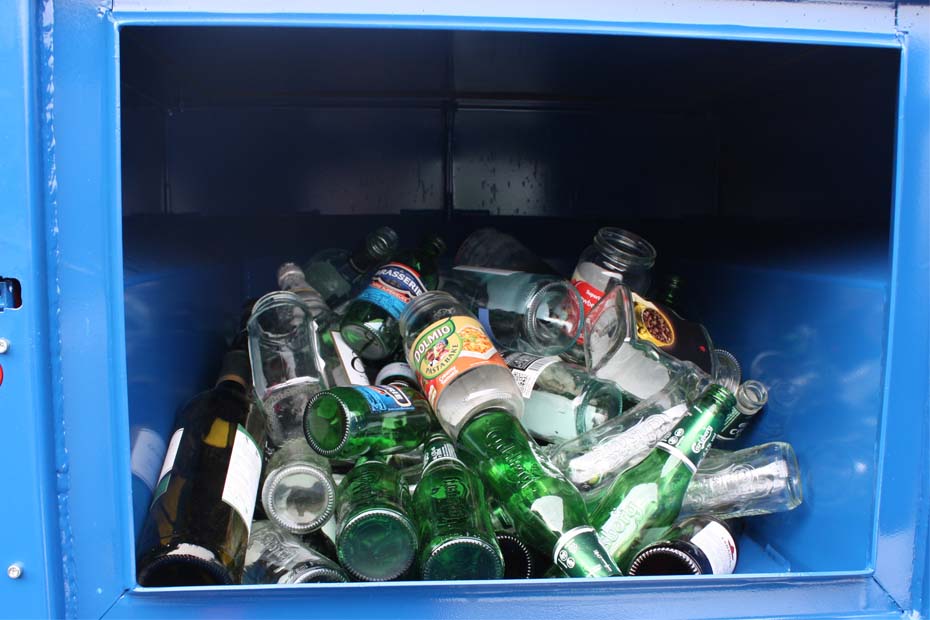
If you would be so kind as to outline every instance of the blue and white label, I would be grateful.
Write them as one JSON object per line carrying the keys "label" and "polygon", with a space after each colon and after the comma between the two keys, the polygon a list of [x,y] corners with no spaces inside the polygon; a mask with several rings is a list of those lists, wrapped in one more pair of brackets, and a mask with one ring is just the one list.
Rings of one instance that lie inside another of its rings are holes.
{"label": "blue and white label", "polygon": [[380,386],[353,386],[354,389],[364,396],[372,412],[381,413],[407,411],[414,411],[412,400],[402,391],[395,386],[387,385]]}
{"label": "blue and white label", "polygon": [[417,271],[401,263],[392,262],[385,265],[377,270],[367,288],[356,299],[368,301],[380,307],[390,314],[395,319],[399,318],[405,307],[414,297],[421,295],[427,291]]}

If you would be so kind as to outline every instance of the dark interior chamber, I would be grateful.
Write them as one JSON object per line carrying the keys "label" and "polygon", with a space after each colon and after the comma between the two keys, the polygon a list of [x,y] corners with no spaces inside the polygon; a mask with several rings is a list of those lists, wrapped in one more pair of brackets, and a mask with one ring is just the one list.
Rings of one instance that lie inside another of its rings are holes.
{"label": "dark interior chamber", "polygon": [[[658,249],[657,271],[683,275],[685,314],[706,324],[716,344],[738,355],[746,376],[767,382],[772,396],[763,417],[742,445],[780,439],[794,444],[804,475],[804,504],[793,512],[749,519],[741,543],[740,573],[852,571],[871,565],[890,270],[893,154],[900,52],[888,49],[667,38],[467,31],[228,27],[205,28],[127,27],[120,31],[123,235],[129,410],[135,468],[162,458],[142,455],[143,438],[167,437],[178,406],[211,383],[244,299],[273,289],[276,266],[284,260],[304,260],[321,248],[351,245],[369,230],[390,223],[408,246],[424,231],[441,232],[452,249],[474,228],[491,225],[514,234],[535,251],[569,270],[600,225],[617,225],[645,235]],[[143,484],[134,483],[137,525],[151,494]]]}

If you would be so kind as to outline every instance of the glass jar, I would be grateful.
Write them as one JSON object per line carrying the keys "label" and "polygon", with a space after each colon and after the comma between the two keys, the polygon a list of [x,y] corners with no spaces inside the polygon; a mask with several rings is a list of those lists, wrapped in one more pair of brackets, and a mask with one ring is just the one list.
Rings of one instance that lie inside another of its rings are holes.
{"label": "glass jar", "polygon": [[572,280],[585,299],[586,310],[590,311],[604,293],[611,280],[617,280],[633,291],[645,295],[651,282],[651,270],[656,258],[656,250],[649,242],[634,233],[618,228],[607,227],[599,230],[595,236],[592,244],[583,251],[573,273]]}
{"label": "glass jar", "polygon": [[288,441],[272,455],[267,464],[261,495],[262,504],[269,519],[284,530],[297,534],[304,534],[319,528],[331,518],[335,507],[335,485],[328,460],[316,454],[302,437]]}
{"label": "glass jar", "polygon": [[417,374],[421,386],[444,429],[454,440],[465,422],[476,413],[489,408],[503,409],[518,418],[522,417],[524,406],[522,396],[507,365],[492,343],[484,328],[462,303],[446,292],[433,291],[414,298],[400,317],[400,327],[408,362]]}
{"label": "glass jar", "polygon": [[280,446],[289,439],[302,437],[303,412],[310,397],[322,388],[322,379],[317,363],[318,355],[314,348],[312,317],[310,310],[293,292],[277,291],[265,295],[256,302],[248,322],[249,352],[255,394],[262,404],[266,417],[266,425],[269,442],[275,446]]}

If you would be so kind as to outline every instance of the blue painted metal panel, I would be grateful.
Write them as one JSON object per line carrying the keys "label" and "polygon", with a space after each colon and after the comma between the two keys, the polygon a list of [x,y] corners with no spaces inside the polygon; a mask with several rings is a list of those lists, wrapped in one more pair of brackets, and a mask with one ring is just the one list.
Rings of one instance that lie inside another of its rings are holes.
{"label": "blue painted metal panel", "polygon": [[[49,75],[40,64],[42,59],[38,21],[40,7],[26,0],[0,3],[0,134],[3,146],[0,150],[0,277],[18,279],[22,289],[22,307],[0,311],[0,337],[10,342],[6,354],[0,354],[0,411],[4,416],[5,445],[0,454],[4,499],[0,538],[0,616],[12,618],[55,616],[63,614],[57,497],[68,488],[58,486],[60,471],[55,471],[55,420],[53,413],[50,365],[56,352],[53,345],[58,333],[49,315],[49,281],[55,270],[49,269],[47,250],[55,248],[47,217],[43,176],[50,173],[43,150],[45,135],[41,123],[45,92],[38,86]],[[7,566],[21,564],[21,577],[15,580],[7,577]]]}
{"label": "blue painted metal panel", "polygon": [[904,49],[902,60],[896,166],[894,232],[889,328],[885,370],[884,419],[881,442],[882,475],[877,531],[875,577],[904,608],[928,611],[927,571],[930,564],[927,535],[930,524],[930,350],[930,183],[930,40],[930,23],[927,6],[901,6]]}
{"label": "blue painted metal panel", "polygon": [[572,620],[586,618],[666,618],[670,619],[767,617],[791,618],[901,618],[901,611],[868,576],[774,578],[762,576],[755,580],[740,578],[640,578],[628,581],[531,581],[382,584],[348,584],[334,587],[322,584],[308,584],[302,587],[264,587],[229,589],[152,589],[128,592],[105,617],[110,618],[156,618],[203,615],[219,618],[245,618],[249,617],[370,619],[377,618],[495,618],[534,619],[556,617]]}
{"label": "blue painted metal panel", "polygon": [[122,262],[120,248],[120,187],[118,103],[115,30],[103,3],[89,0],[56,2],[48,17],[55,43],[54,150],[57,172],[58,231],[61,350],[61,363],[56,380],[60,389],[62,426],[58,431],[66,445],[57,467],[67,474],[68,486],[64,500],[70,520],[63,528],[65,613],[72,617],[100,617],[129,585],[132,561],[126,541],[132,540],[130,475],[123,316]]}

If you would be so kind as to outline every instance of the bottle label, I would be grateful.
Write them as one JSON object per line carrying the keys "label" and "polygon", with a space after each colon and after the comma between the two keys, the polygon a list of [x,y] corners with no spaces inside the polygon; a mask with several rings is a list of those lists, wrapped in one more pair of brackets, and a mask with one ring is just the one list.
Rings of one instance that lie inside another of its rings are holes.
{"label": "bottle label", "polygon": [[170,474],[173,468],[184,429],[179,427],[173,434],[169,441],[162,467],[158,477],[158,481],[153,494],[152,503],[154,503],[167,489],[170,479]]}
{"label": "bottle label", "polygon": [[369,381],[365,369],[363,362],[347,344],[339,331],[331,331],[330,333],[342,368],[351,386],[352,385],[368,385]]}
{"label": "bottle label", "polygon": [[235,510],[246,525],[247,531],[251,530],[252,519],[257,495],[262,464],[261,452],[255,441],[241,424],[237,428],[222,494],[222,501]]}
{"label": "bottle label", "polygon": [[717,438],[718,440],[731,441],[740,437],[743,432],[750,424],[754,416],[741,413],[735,406],[731,414],[724,423],[722,429]]}
{"label": "bottle label", "polygon": [[504,358],[506,363],[509,367],[523,398],[527,399],[531,397],[535,384],[545,368],[561,360],[556,356],[541,357],[526,353],[509,353]]}
{"label": "bottle label", "polygon": [[434,408],[443,390],[458,376],[476,367],[484,365],[494,365],[507,368],[506,364],[486,334],[478,321],[468,316],[453,316],[433,323],[423,330],[409,351],[408,359],[412,360],[420,382],[430,403]]}
{"label": "bottle label", "polygon": [[438,436],[434,439],[428,441],[424,448],[423,457],[423,474],[434,464],[443,461],[453,461],[461,464],[451,441],[447,438]]}
{"label": "bottle label", "polygon": [[166,454],[166,446],[164,441],[158,433],[146,427],[138,427],[133,430],[131,442],[132,447],[130,457],[132,474],[141,480],[149,490],[153,491],[160,477],[159,467],[164,465],[164,458]]}
{"label": "bottle label", "polygon": [[707,558],[710,564],[712,574],[718,575],[725,574],[731,574],[735,568],[737,561],[737,549],[734,539],[726,527],[717,522],[712,521],[691,537],[690,542],[697,546]]}
{"label": "bottle label", "polygon": [[379,386],[352,386],[352,388],[361,394],[366,400],[372,412],[379,413],[411,411],[415,410],[413,404],[410,398],[402,391],[396,387],[391,385],[383,385]]}
{"label": "bottle label", "polygon": [[426,292],[427,288],[422,281],[418,272],[410,267],[401,263],[393,262],[380,267],[374,274],[367,288],[356,299],[367,301],[382,308],[395,319],[399,318],[405,307],[412,299]]}
{"label": "bottle label", "polygon": [[600,542],[594,528],[589,526],[581,526],[568,531],[559,539],[553,551],[554,564],[568,576],[581,578],[588,577],[600,578],[620,575],[618,568]]}
{"label": "bottle label", "polygon": [[575,274],[572,279],[571,282],[581,294],[584,306],[585,313],[589,313],[600,300],[604,296],[605,292],[582,279]]}
{"label": "bottle label", "polygon": [[716,429],[711,423],[696,429],[689,428],[691,420],[686,417],[686,422],[679,425],[668,434],[657,446],[683,462],[692,472],[696,472],[698,466],[711,445],[716,435]]}
{"label": "bottle label", "polygon": [[713,348],[704,329],[699,324],[682,319],[661,304],[647,300],[631,291],[636,329],[636,335],[639,340],[651,343],[679,360],[692,362],[709,374],[712,369]]}

